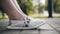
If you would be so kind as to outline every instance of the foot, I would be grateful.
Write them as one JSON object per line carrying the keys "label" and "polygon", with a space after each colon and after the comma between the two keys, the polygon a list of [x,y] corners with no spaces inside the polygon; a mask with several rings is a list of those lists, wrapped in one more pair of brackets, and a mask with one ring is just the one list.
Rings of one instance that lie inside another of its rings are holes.
{"label": "foot", "polygon": [[31,19],[27,18],[27,20],[23,21],[13,20],[9,21],[12,22],[10,26],[6,27],[9,29],[27,29],[36,28],[43,25],[44,23],[45,25],[44,21],[45,22],[44,20],[36,19]]}

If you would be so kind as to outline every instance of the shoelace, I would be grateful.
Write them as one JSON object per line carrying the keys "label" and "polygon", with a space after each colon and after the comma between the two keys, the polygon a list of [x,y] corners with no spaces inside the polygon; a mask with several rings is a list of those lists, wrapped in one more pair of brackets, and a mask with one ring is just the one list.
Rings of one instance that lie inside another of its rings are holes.
{"label": "shoelace", "polygon": [[30,21],[31,20],[27,17],[25,20],[26,22],[25,23],[25,27],[26,27],[30,26],[28,25]]}

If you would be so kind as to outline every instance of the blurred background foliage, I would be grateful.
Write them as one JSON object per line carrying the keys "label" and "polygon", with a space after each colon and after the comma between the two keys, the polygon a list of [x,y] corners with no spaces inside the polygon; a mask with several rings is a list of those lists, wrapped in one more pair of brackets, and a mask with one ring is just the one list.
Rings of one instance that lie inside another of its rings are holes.
{"label": "blurred background foliage", "polygon": [[34,5],[34,7],[32,1],[35,1],[33,0],[17,0],[19,5],[20,5],[21,8],[24,13],[27,14],[27,15],[36,13],[36,12],[40,13],[44,12],[42,10],[44,6],[39,2],[41,0],[38,0],[38,5]]}
{"label": "blurred background foliage", "polygon": [[60,13],[60,0],[52,0],[53,4],[53,8],[55,13]]}
{"label": "blurred background foliage", "polygon": [[[23,12],[27,15],[34,17],[40,17],[38,18],[43,17],[48,17],[48,0],[17,0],[18,3]],[[53,13],[54,18],[55,16],[59,16],[60,18],[60,0],[52,0],[52,6],[53,12],[52,10]],[[3,15],[0,11],[0,18],[1,16],[4,17],[4,13]],[[6,15],[6,14],[5,13],[5,15]]]}
{"label": "blurred background foliage", "polygon": [[30,12],[30,14],[33,13],[34,9],[34,7],[31,1],[32,0],[17,0],[19,5],[20,5],[21,8],[24,13],[28,15]]}

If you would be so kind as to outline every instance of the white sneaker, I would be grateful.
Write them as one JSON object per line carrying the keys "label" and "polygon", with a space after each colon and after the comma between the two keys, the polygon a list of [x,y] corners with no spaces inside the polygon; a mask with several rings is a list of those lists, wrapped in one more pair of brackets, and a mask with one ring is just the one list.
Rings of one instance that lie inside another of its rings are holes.
{"label": "white sneaker", "polygon": [[44,20],[36,19],[28,19],[25,21],[23,21],[11,20],[12,24],[6,28],[11,29],[31,29],[36,28],[43,25],[44,23],[45,25],[45,21]]}
{"label": "white sneaker", "polygon": [[14,20],[10,20],[10,22],[9,26],[16,27],[21,27],[25,26],[24,22],[26,21]]}

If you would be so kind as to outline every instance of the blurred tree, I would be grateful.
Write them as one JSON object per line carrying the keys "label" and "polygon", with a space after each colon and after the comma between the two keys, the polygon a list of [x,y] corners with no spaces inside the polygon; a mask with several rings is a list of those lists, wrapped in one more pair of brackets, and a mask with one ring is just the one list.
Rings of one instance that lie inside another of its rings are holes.
{"label": "blurred tree", "polygon": [[26,9],[27,13],[34,13],[31,11],[34,11],[34,6],[33,8],[32,0],[25,0]]}
{"label": "blurred tree", "polygon": [[[60,4],[58,4],[60,1],[58,0],[52,0],[54,12],[59,12],[57,11],[59,6],[58,5]],[[59,1],[59,2],[58,3],[58,1]]]}
{"label": "blurred tree", "polygon": [[20,5],[21,8],[24,13],[28,15],[29,11],[32,11],[33,10],[33,6],[31,1],[33,0],[17,0],[19,5]]}
{"label": "blurred tree", "polygon": [[19,5],[20,5],[20,7],[25,14],[27,14],[26,11],[27,8],[26,7],[24,0],[17,0]]}
{"label": "blurred tree", "polygon": [[39,15],[41,13],[43,13],[43,6],[41,2],[40,4],[40,0],[38,0],[38,11]]}
{"label": "blurred tree", "polygon": [[2,14],[2,18],[6,17],[5,16],[4,12],[5,13],[4,11],[1,11],[2,9],[0,10],[1,12]]}
{"label": "blurred tree", "polygon": [[46,2],[45,6],[45,10],[48,10],[48,0],[46,0],[45,4]]}
{"label": "blurred tree", "polygon": [[47,16],[51,18],[52,16],[52,0],[48,0],[48,12],[49,16]]}
{"label": "blurred tree", "polygon": [[60,0],[52,0],[53,2],[53,6],[55,14],[56,13],[60,13]]}
{"label": "blurred tree", "polygon": [[48,10],[48,14],[50,15],[47,16],[51,18],[52,16],[53,18],[52,13],[52,0],[46,0],[45,10]]}
{"label": "blurred tree", "polygon": [[6,17],[5,16],[3,11],[2,14],[2,18]]}
{"label": "blurred tree", "polygon": [[43,11],[44,5],[42,5],[41,2],[38,6],[38,11],[39,15],[41,13],[43,13]]}

